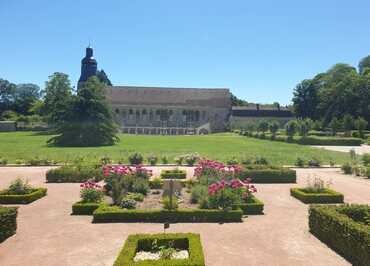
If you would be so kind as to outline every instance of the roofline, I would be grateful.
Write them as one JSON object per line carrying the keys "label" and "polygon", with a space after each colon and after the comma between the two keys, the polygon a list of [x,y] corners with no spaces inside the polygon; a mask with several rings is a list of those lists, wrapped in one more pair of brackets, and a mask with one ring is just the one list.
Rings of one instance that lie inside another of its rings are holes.
{"label": "roofline", "polygon": [[192,90],[211,90],[222,91],[220,90],[230,91],[230,89],[228,88],[197,88],[193,87],[189,88],[179,87],[167,87],[149,86],[107,86],[107,88],[118,89],[167,89]]}

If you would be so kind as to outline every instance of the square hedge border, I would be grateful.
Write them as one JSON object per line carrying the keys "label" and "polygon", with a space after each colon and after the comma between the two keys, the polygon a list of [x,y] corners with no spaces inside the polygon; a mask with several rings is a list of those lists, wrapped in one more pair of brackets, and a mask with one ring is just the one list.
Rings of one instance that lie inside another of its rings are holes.
{"label": "square hedge border", "polygon": [[92,215],[95,210],[104,203],[89,203],[80,201],[75,203],[72,206],[72,215]]}
{"label": "square hedge border", "polygon": [[47,189],[45,188],[39,188],[35,189],[32,193],[21,195],[8,195],[4,193],[0,192],[0,204],[28,204],[41,198],[47,195]]}
{"label": "square hedge border", "polygon": [[163,223],[167,222],[174,223],[219,223],[238,222],[242,222],[243,210],[233,210],[229,211],[202,209],[179,209],[175,210],[155,209],[133,210],[122,209],[116,206],[101,206],[93,212],[93,223],[121,223],[136,222],[159,223]]}
{"label": "square hedge border", "polygon": [[18,207],[6,207],[0,206],[0,243],[4,241],[9,237],[16,233],[17,225],[17,211]]}
{"label": "square hedge border", "polygon": [[163,179],[186,179],[186,171],[184,170],[178,170],[174,169],[176,170],[162,170],[160,176]]}
{"label": "square hedge border", "polygon": [[315,193],[308,193],[304,191],[304,188],[291,188],[290,191],[291,196],[295,197],[297,199],[306,204],[311,204],[315,203],[318,204],[323,203],[321,204],[336,203],[343,203],[344,199],[344,195],[340,193],[330,189],[325,189],[325,192]]}
{"label": "square hedge border", "polygon": [[250,215],[256,215],[263,214],[264,207],[264,203],[260,200],[254,196],[252,195],[253,196],[249,198],[247,203],[243,204],[234,205],[234,208],[238,208],[242,210],[243,212],[243,214]]}
{"label": "square hedge border", "polygon": [[312,234],[354,265],[363,266],[369,266],[370,258],[370,226],[355,221],[345,214],[340,212],[340,208],[349,208],[356,212],[356,208],[367,205],[356,205],[344,205],[340,206],[326,205],[311,205],[309,211],[309,229]]}
{"label": "square hedge border", "polygon": [[279,169],[243,169],[240,175],[241,175],[241,179],[251,178],[252,179],[251,183],[296,183],[296,171],[292,169],[288,169],[283,168]]}
{"label": "square hedge border", "polygon": [[[205,266],[204,257],[203,251],[199,234],[185,233],[172,233],[168,234],[145,234],[129,235],[126,241],[115,262],[114,261],[114,266]],[[189,255],[188,259],[171,260],[161,259],[156,261],[152,260],[148,260],[135,262],[133,260],[136,254],[140,247],[140,243],[144,244],[150,242],[156,239],[160,243],[162,243],[173,240],[173,241],[183,243],[184,246],[188,245]]]}

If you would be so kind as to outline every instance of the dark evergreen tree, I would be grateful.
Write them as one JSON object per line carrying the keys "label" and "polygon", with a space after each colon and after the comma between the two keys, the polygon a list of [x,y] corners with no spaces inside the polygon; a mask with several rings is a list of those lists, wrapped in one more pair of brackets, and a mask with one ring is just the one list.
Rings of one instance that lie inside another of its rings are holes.
{"label": "dark evergreen tree", "polygon": [[362,59],[361,60],[358,67],[359,69],[359,73],[362,74],[364,73],[366,68],[369,68],[370,70],[370,55]]}
{"label": "dark evergreen tree", "polygon": [[96,75],[101,83],[102,83],[108,86],[113,86],[110,80],[104,70],[103,69],[99,71],[97,71]]}
{"label": "dark evergreen tree", "polygon": [[68,111],[67,119],[58,125],[56,129],[58,135],[49,140],[49,143],[62,146],[97,146],[112,145],[120,139],[116,136],[117,130],[116,125],[114,124],[110,106],[107,104],[105,97],[105,86],[99,81],[97,77],[92,76],[80,86],[77,92],[77,95],[73,97],[71,107]]}

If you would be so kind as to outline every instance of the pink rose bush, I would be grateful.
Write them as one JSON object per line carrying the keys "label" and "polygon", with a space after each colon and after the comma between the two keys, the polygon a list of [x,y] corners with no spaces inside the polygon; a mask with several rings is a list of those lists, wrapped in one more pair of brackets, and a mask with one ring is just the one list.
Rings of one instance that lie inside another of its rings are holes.
{"label": "pink rose bush", "polygon": [[194,171],[194,175],[199,178],[206,177],[212,177],[219,180],[226,179],[231,179],[236,177],[240,174],[241,170],[241,167],[237,165],[230,165],[228,166],[218,161],[208,160],[205,159],[200,161],[198,165],[195,169]]}
{"label": "pink rose bush", "polygon": [[152,170],[147,169],[145,168],[141,165],[130,166],[120,165],[115,166],[109,165],[107,165],[103,167],[103,175],[104,177],[108,177],[113,175],[120,176],[130,175],[134,175],[145,178],[149,178],[152,174]]}
{"label": "pink rose bush", "polygon": [[83,183],[80,185],[81,190],[80,191],[80,196],[82,200],[82,202],[91,203],[96,203],[101,202],[104,196],[103,189],[100,185],[92,181],[88,181]]}

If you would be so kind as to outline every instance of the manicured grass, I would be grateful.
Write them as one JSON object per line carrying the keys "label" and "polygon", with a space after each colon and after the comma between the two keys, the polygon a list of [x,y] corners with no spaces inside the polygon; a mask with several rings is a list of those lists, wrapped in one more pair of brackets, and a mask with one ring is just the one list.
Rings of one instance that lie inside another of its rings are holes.
{"label": "manicured grass", "polygon": [[155,154],[160,157],[166,155],[172,163],[174,156],[196,152],[205,157],[216,160],[225,161],[233,157],[240,159],[245,158],[253,158],[256,156],[262,156],[268,159],[272,164],[288,164],[293,165],[297,157],[308,160],[314,157],[322,161],[322,163],[327,164],[331,158],[337,164],[341,164],[349,160],[349,155],[343,153],[318,149],[296,144],[290,144],[244,137],[233,134],[216,134],[204,136],[163,136],[133,135],[120,135],[120,142],[114,146],[81,148],[77,147],[48,147],[46,142],[52,135],[44,135],[33,132],[7,132],[5,133],[0,133],[0,157],[8,159],[8,163],[13,163],[18,159],[22,159],[27,160],[35,157],[52,159],[60,162],[66,161],[70,161],[79,156],[94,158],[99,158],[103,156],[110,156],[114,161],[122,158],[126,161],[129,154],[136,152],[142,153],[145,159],[149,154]]}

